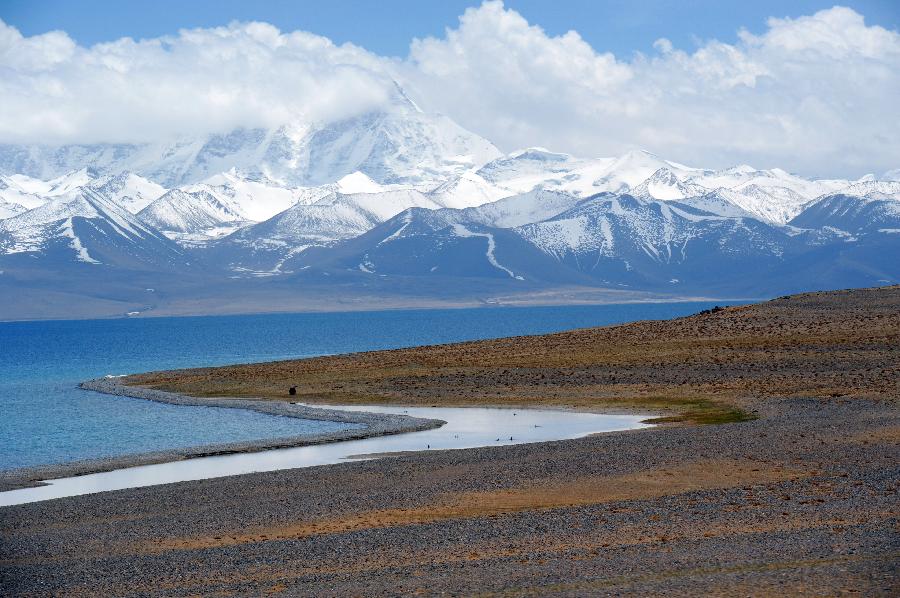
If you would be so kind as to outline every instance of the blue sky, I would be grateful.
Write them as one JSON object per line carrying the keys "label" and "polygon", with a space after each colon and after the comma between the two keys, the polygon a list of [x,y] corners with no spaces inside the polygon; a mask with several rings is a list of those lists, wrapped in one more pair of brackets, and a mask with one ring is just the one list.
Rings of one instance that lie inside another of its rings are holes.
{"label": "blue sky", "polygon": [[[128,36],[137,39],[176,33],[179,29],[225,25],[233,20],[269,22],[283,31],[304,30],[328,37],[337,43],[352,42],[380,55],[406,56],[411,38],[428,36],[441,37],[446,27],[454,27],[465,8],[481,4],[476,0],[333,0],[317,1],[261,0],[254,2],[243,0],[0,0],[0,18],[28,36],[61,29],[81,45],[87,46]],[[677,47],[690,50],[701,40],[714,38],[727,43],[735,42],[737,30],[743,27],[755,34],[765,30],[767,17],[797,17],[831,7],[835,2],[808,0],[744,0],[740,1],[704,0],[506,0],[505,5],[546,30],[549,35],[559,35],[573,28],[599,52],[610,51],[620,57],[651,50],[654,40],[665,36]],[[840,2],[865,16],[867,24],[900,30],[900,0],[858,0]]]}

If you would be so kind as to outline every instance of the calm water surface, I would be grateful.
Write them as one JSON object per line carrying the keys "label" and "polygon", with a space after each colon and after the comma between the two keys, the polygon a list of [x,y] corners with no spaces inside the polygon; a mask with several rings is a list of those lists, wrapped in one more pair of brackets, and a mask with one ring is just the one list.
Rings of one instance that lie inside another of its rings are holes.
{"label": "calm water surface", "polygon": [[706,302],[557,307],[491,308],[314,314],[286,314],[204,317],[0,323],[0,469],[4,469],[205,444],[290,436],[341,429],[345,424],[307,421],[226,409],[172,406],[78,390],[77,383],[88,378],[153,370],[262,361],[549,332],[644,319],[664,319],[690,314],[714,305]]}
{"label": "calm water surface", "polygon": [[121,469],[112,471],[52,480],[48,486],[0,492],[0,506],[4,506],[113,490],[219,477],[246,473],[299,468],[344,462],[348,459],[366,459],[385,453],[496,446],[576,438],[594,433],[648,427],[640,422],[647,416],[633,415],[611,415],[553,410],[523,410],[488,408],[441,408],[365,406],[361,407],[340,407],[344,409],[408,414],[417,417],[441,419],[448,423],[440,428],[418,432],[319,445],[207,457]]}

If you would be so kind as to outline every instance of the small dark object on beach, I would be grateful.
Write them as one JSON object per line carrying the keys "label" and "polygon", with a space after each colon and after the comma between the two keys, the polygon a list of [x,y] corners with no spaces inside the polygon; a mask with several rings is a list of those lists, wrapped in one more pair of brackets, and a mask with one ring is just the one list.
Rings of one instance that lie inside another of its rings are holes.
{"label": "small dark object on beach", "polygon": [[295,396],[297,393],[296,386],[291,386],[288,392],[290,396]]}
{"label": "small dark object on beach", "polygon": [[703,310],[698,313],[698,315],[707,315],[720,312],[725,310],[725,308],[717,305],[710,309],[704,310]]}

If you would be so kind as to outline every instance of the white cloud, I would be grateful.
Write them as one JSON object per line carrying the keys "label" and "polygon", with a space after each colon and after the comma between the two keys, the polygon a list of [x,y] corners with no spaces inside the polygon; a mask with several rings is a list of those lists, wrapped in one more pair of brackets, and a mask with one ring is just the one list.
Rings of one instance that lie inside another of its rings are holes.
{"label": "white cloud", "polygon": [[329,39],[303,32],[283,33],[267,23],[232,24],[222,28],[185,30],[174,36],[137,42],[128,38],[87,48],[78,47],[63,31],[23,39],[17,30],[0,22],[0,140],[6,142],[141,141],[213,131],[225,131],[240,126],[278,125],[294,118],[328,120],[353,115],[385,103],[394,85],[382,67],[383,60],[351,45],[335,46]]}
{"label": "white cloud", "polygon": [[422,103],[455,117],[462,125],[484,134],[503,148],[540,145],[592,156],[614,155],[630,148],[643,148],[683,162],[715,166],[746,162],[762,167],[777,165],[809,174],[857,174],[888,169],[900,163],[900,34],[863,23],[863,17],[849,8],[837,7],[797,19],[769,19],[767,32],[757,36],[741,31],[737,45],[711,40],[689,52],[675,48],[667,38],[653,44],[658,53],[623,61],[594,50],[574,32],[553,38],[496,1],[466,12],[458,26],[441,39],[415,40],[405,74]]}
{"label": "white cloud", "polygon": [[741,30],[734,45],[710,39],[688,52],[661,38],[648,53],[625,59],[595,50],[574,31],[554,38],[499,2],[489,2],[467,11],[443,37],[413,41],[407,60],[384,59],[352,45],[335,46],[328,39],[305,32],[284,33],[262,22],[183,31],[179,35],[137,42],[127,39],[88,48],[79,47],[62,31],[26,38],[0,21],[0,142],[130,141],[248,126],[275,125],[298,117],[325,120],[352,115],[387,102],[396,78],[425,109],[443,112],[507,150],[535,144],[586,156],[612,155],[640,147],[681,162],[718,167],[745,161],[760,167],[780,166],[811,175],[853,175],[896,168],[900,161],[900,120],[896,106],[900,91],[900,34],[865,24],[862,15],[841,6],[796,19],[769,19],[767,30],[757,36]]}

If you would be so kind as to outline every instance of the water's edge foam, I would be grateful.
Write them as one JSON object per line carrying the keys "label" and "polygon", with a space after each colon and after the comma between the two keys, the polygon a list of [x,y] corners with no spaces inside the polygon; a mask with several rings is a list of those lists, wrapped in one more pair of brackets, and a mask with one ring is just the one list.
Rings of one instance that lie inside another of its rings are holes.
{"label": "water's edge foam", "polygon": [[79,383],[79,388],[111,395],[128,397],[175,405],[243,409],[268,415],[362,425],[366,427],[319,434],[205,445],[48,465],[14,469],[0,472],[0,492],[44,485],[44,480],[103,472],[130,467],[175,461],[192,458],[307,446],[433,429],[445,425],[443,420],[419,418],[406,415],[337,410],[300,405],[285,401],[261,400],[233,398],[196,398],[176,393],[123,385],[115,378],[100,378]]}

